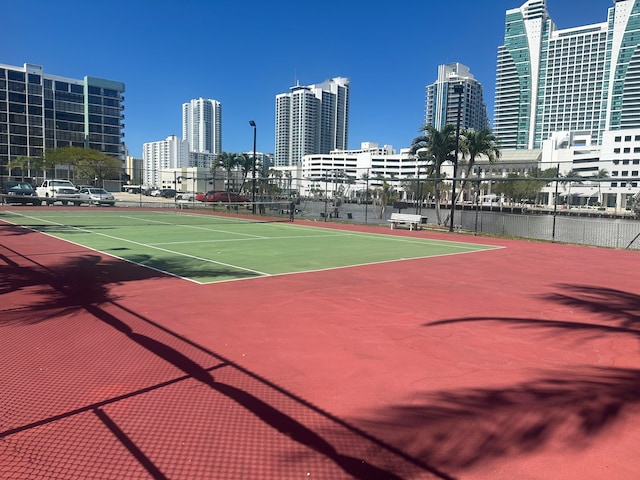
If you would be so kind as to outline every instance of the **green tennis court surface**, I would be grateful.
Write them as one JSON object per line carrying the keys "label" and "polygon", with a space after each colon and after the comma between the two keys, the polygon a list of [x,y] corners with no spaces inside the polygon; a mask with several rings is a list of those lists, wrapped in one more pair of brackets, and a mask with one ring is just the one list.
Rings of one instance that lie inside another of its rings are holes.
{"label": "green tennis court surface", "polygon": [[432,240],[421,238],[336,230],[285,222],[262,222],[230,217],[168,211],[156,212],[120,211],[93,209],[71,211],[50,209],[39,211],[6,211],[0,214],[0,219],[160,271],[200,283],[206,283],[322,270],[443,255],[461,254],[497,248],[492,246]]}

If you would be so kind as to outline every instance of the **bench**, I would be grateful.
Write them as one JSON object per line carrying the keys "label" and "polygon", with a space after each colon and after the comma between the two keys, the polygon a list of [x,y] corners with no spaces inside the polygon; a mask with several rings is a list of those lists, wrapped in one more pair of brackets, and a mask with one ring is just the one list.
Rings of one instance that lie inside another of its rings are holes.
{"label": "bench", "polygon": [[391,230],[398,226],[404,225],[408,225],[411,230],[415,229],[419,229],[422,221],[422,216],[418,214],[411,214],[395,213],[395,212],[391,214],[391,218],[387,221],[390,223]]}

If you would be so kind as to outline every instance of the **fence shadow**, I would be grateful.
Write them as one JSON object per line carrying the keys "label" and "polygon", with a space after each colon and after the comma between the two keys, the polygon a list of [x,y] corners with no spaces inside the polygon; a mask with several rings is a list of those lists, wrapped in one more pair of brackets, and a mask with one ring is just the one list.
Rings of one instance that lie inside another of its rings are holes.
{"label": "fence shadow", "polygon": [[[71,258],[52,269],[31,258],[22,257],[21,262],[29,261],[32,267],[21,266],[15,260],[20,254],[5,248],[0,269],[0,293],[7,293],[16,289],[38,289],[41,299],[20,310],[19,319],[9,316],[0,321],[0,327],[26,325],[47,321],[68,313],[81,312],[122,334],[127,341],[140,347],[161,361],[175,367],[183,376],[91,404],[87,404],[48,418],[43,418],[0,432],[0,441],[16,434],[62,420],[67,420],[86,412],[93,412],[135,458],[152,478],[165,478],[161,468],[145,455],[142,448],[107,414],[106,406],[176,383],[192,380],[231,401],[254,416],[259,421],[281,433],[294,442],[322,456],[326,465],[333,465],[350,477],[363,480],[382,478],[390,480],[412,478],[406,472],[429,472],[444,480],[449,477],[311,405],[299,398],[229,360],[186,339],[119,303],[110,290],[113,285],[137,279],[152,279],[163,275],[152,270],[132,267],[124,262],[92,254]],[[228,366],[258,382],[258,390],[252,391],[216,379],[212,370]],[[274,397],[269,391],[275,391],[297,405],[295,416],[264,399]],[[307,416],[322,416],[331,427],[319,432],[304,421]],[[202,354],[218,365],[208,369],[185,352]],[[370,458],[351,455],[350,451],[378,451],[377,455],[369,454]],[[334,442],[345,444],[345,437],[350,438],[348,449],[339,448]],[[235,435],[241,437],[243,425],[239,425]],[[60,463],[67,461],[62,453]],[[191,425],[182,425],[186,432]]]}

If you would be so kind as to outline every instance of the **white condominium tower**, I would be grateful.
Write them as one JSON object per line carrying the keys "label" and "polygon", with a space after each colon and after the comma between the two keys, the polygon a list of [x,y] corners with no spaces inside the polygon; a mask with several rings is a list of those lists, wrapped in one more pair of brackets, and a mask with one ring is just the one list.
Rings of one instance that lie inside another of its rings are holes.
{"label": "white condominium tower", "polygon": [[274,161],[275,166],[286,166],[299,164],[305,154],[324,154],[337,149],[346,150],[348,145],[349,82],[348,78],[336,77],[315,85],[291,87],[290,92],[277,95],[276,100],[275,156]]}
{"label": "white condominium tower", "polygon": [[[614,0],[614,6],[608,9],[607,22],[558,30],[547,12],[545,0],[528,0],[520,7],[506,11],[504,43],[498,50],[494,121],[494,130],[504,148],[539,148],[552,132],[567,131],[590,133],[593,144],[601,144],[603,131],[640,127],[640,21],[640,0]],[[579,0],[574,0],[576,9],[580,8]]]}
{"label": "white condominium tower", "polygon": [[161,141],[143,143],[143,155],[142,164],[143,168],[142,179],[144,185],[151,186],[159,186],[163,170],[169,170],[176,169],[187,166],[186,162],[188,157],[187,142],[174,135],[172,135]]}
{"label": "white condominium tower", "polygon": [[[433,126],[439,130],[447,124],[457,125],[458,113],[458,107],[460,103],[460,125],[462,129],[472,129],[478,131],[489,126],[486,104],[484,102],[482,85],[474,77],[467,66],[457,63],[442,65],[438,66],[438,77],[436,82],[427,86],[426,97],[426,107],[425,124]],[[455,93],[454,85],[462,85],[463,89],[461,94]]]}
{"label": "white condominium tower", "polygon": [[200,98],[191,100],[191,101],[182,105],[182,139],[187,141],[190,152],[203,153],[207,153],[216,155],[222,152],[221,127],[221,105],[219,101],[208,99]]}

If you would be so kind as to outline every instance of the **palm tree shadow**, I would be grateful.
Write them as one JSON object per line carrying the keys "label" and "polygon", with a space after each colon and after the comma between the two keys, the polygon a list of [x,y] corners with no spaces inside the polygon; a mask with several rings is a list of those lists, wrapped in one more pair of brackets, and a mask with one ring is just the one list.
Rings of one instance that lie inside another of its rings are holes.
{"label": "palm tree shadow", "polygon": [[[393,480],[401,478],[390,470],[378,467],[364,460],[341,453],[319,433],[249,392],[228,384],[216,381],[210,372],[188,356],[165,342],[139,332],[125,320],[109,312],[106,306],[115,306],[141,321],[154,325],[150,320],[118,304],[118,299],[110,292],[112,285],[138,278],[152,278],[166,276],[151,269],[135,268],[122,260],[108,259],[96,254],[88,254],[73,258],[65,263],[52,268],[46,267],[31,259],[31,267],[22,267],[11,256],[0,254],[0,293],[8,293],[18,289],[34,289],[41,293],[42,301],[36,301],[20,311],[19,319],[4,314],[0,320],[0,327],[21,324],[26,325],[46,321],[68,313],[85,312],[121,333],[130,341],[175,367],[186,375],[234,401],[266,424],[286,435],[294,441],[309,448],[322,455],[354,478],[365,480],[379,478]],[[228,365],[233,363],[209,351],[209,354]]]}
{"label": "palm tree shadow", "polygon": [[[569,448],[582,448],[594,441],[603,433],[640,409],[640,370],[609,367],[595,368],[586,367],[558,379],[558,372],[542,372],[538,379],[503,388],[475,388],[420,394],[409,402],[382,409],[358,421],[375,433],[385,434],[395,445],[439,469],[466,469],[489,460],[537,451],[557,442]],[[612,289],[573,285],[556,285],[553,290],[562,292],[543,296],[544,300],[598,314],[599,322],[592,323],[509,317],[472,317],[442,320],[424,325],[429,326],[491,322],[515,327],[547,330],[555,336],[559,333],[575,336],[631,335],[640,338],[640,295]]]}
{"label": "palm tree shadow", "polygon": [[462,389],[458,391],[419,395],[406,405],[395,405],[359,422],[375,433],[383,431],[393,444],[439,469],[465,469],[493,459],[534,452],[541,449],[552,441],[559,441],[571,448],[586,447],[598,435],[640,406],[640,372],[636,370],[614,369],[595,369],[587,373],[560,380],[554,375],[502,389]]}
{"label": "palm tree shadow", "polygon": [[[77,255],[53,267],[47,267],[28,257],[29,266],[23,266],[14,259],[18,258],[27,259],[15,251],[10,255],[0,252],[0,295],[22,292],[28,300],[28,305],[15,312],[4,311],[0,317],[0,326],[7,325],[37,323],[76,312],[87,305],[99,305],[118,300],[112,292],[113,287],[135,281],[168,278],[167,272],[175,272],[179,275],[188,276],[194,272],[184,267],[179,259],[152,260],[146,255],[139,255],[131,258],[127,261],[88,253]],[[213,278],[220,275],[224,278],[242,278],[250,275],[216,267],[210,267],[198,265],[198,273]],[[146,263],[153,263],[155,268],[145,268]]]}

